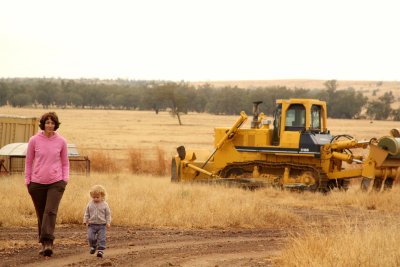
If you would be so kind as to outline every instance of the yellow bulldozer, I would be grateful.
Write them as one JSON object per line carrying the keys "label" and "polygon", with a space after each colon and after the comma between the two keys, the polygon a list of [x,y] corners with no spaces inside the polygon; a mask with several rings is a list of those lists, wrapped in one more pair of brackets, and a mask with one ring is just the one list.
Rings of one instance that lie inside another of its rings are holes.
{"label": "yellow bulldozer", "polygon": [[240,128],[248,117],[243,111],[231,128],[215,128],[214,150],[192,150],[181,146],[177,148],[177,154],[172,158],[171,173],[171,182],[195,182],[220,183],[239,186],[251,189],[268,186],[298,190],[305,190],[326,192],[334,188],[347,189],[351,178],[361,178],[361,189],[366,190],[374,189],[378,191],[391,188],[394,182],[400,175],[400,135],[398,129],[391,129],[391,135],[360,142],[349,135],[331,135],[327,125],[327,110],[325,101],[311,99],[282,99],[276,101],[276,106],[272,120],[268,120],[264,113],[260,113],[259,106],[260,102],[253,102],[253,117],[250,128]]}

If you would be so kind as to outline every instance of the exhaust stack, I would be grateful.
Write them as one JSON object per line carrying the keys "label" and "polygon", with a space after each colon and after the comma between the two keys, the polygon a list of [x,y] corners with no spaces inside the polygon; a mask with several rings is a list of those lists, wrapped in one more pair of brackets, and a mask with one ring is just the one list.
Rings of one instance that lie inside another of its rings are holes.
{"label": "exhaust stack", "polygon": [[259,128],[260,121],[259,123],[258,118],[258,117],[260,113],[259,110],[259,105],[264,102],[260,101],[256,101],[254,102],[253,103],[253,119],[251,123],[251,127],[252,129]]}

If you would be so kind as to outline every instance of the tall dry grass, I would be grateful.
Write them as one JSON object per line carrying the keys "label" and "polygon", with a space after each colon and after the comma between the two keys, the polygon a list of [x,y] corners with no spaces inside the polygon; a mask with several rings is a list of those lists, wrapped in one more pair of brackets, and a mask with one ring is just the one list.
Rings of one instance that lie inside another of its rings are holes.
{"label": "tall dry grass", "polygon": [[[254,192],[235,188],[228,188],[221,186],[212,186],[192,184],[175,184],[170,182],[168,178],[122,173],[107,174],[101,173],[92,173],[90,177],[82,176],[75,176],[71,178],[62,201],[58,219],[60,223],[81,223],[84,207],[90,198],[88,192],[93,184],[103,184],[109,193],[108,200],[113,210],[114,223],[120,225],[145,225],[157,227],[193,227],[198,228],[221,227],[281,227],[311,225],[321,225],[320,221],[307,221],[311,215],[324,219],[324,224],[331,223],[335,224],[346,222],[346,220],[367,220],[391,216],[398,219],[400,211],[398,204],[400,200],[399,188],[395,187],[392,191],[381,194],[363,194],[355,189],[348,192],[333,192],[327,195],[312,193],[294,193],[269,189],[258,190]],[[32,225],[36,223],[34,210],[22,176],[6,176],[0,180],[0,200],[4,207],[0,212],[0,225],[7,226]],[[369,208],[373,203],[374,209]]]}
{"label": "tall dry grass", "polygon": [[312,213],[318,211],[325,211],[327,212],[334,211],[340,215],[343,215],[344,211],[347,210],[351,211],[353,210],[358,211],[358,214],[365,212],[376,212],[380,214],[400,214],[400,205],[397,204],[400,202],[400,186],[394,186],[391,190],[379,193],[372,191],[368,193],[362,192],[357,184],[344,191],[334,190],[327,194],[305,192],[301,193],[297,193],[286,191],[277,191],[269,189],[261,190],[260,193],[264,193],[265,200],[272,202],[276,205],[288,208],[301,210]]}
{"label": "tall dry grass", "polygon": [[90,165],[91,171],[97,172],[108,173],[113,173],[119,171],[118,161],[108,152],[100,151],[94,151],[87,154],[90,160]]}
{"label": "tall dry grass", "polygon": [[400,266],[400,251],[398,247],[400,236],[399,228],[400,208],[398,204],[400,199],[400,189],[397,185],[390,191],[379,193],[374,192],[366,193],[361,192],[358,187],[353,187],[347,192],[334,191],[326,195],[318,194],[301,194],[297,196],[293,195],[279,199],[279,203],[298,210],[307,218],[304,228],[288,231],[292,234],[283,252],[276,263],[281,266],[297,266],[301,267],[316,266],[338,266],[342,267],[353,266]]}
{"label": "tall dry grass", "polygon": [[28,226],[37,224],[35,211],[28,192],[27,188],[24,183],[24,176],[0,176],[0,203],[2,203],[2,207],[0,210],[0,227],[9,226]]}
{"label": "tall dry grass", "polygon": [[[117,225],[163,227],[209,228],[243,227],[247,228],[264,227],[286,227],[293,224],[302,225],[303,221],[299,216],[267,201],[263,196],[265,192],[252,192],[239,189],[216,186],[181,184],[171,184],[169,179],[146,176],[139,176],[120,173],[118,174],[93,174],[89,177],[72,177],[68,185],[61,203],[58,216],[58,223],[65,224],[78,224],[82,222],[84,209],[89,199],[89,189],[95,184],[102,184],[106,187],[108,194],[107,198],[112,210],[113,224]],[[1,226],[34,226],[36,222],[33,206],[23,182],[23,177],[14,176],[0,181],[0,200],[4,207],[1,211],[0,222]]]}
{"label": "tall dry grass", "polygon": [[133,174],[148,174],[160,176],[170,175],[171,160],[165,151],[158,147],[149,149],[137,148],[132,148],[128,149],[126,159],[118,159],[113,155],[115,154],[108,151],[93,151],[87,153],[90,160],[92,171],[100,173],[114,173],[128,170]]}
{"label": "tall dry grass", "polygon": [[132,148],[128,150],[128,168],[131,173],[136,174],[148,174],[160,176],[170,175],[171,162],[170,157],[168,157],[166,152],[157,146],[156,148],[150,149],[144,149]]}
{"label": "tall dry grass", "polygon": [[361,266],[365,267],[374,266],[378,266],[395,267],[400,266],[400,254],[399,245],[400,241],[399,222],[395,220],[387,224],[361,224],[353,225],[347,224],[340,227],[334,227],[325,230],[317,229],[308,229],[305,234],[291,238],[281,257],[280,265],[284,266],[303,267],[356,267]]}

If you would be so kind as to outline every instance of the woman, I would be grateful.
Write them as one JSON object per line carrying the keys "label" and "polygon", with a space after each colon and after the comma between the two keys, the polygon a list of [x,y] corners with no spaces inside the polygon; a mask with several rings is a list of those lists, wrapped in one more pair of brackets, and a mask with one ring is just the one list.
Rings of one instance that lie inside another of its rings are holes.
{"label": "woman", "polygon": [[67,183],[69,178],[69,164],[66,140],[56,132],[60,124],[59,120],[55,112],[49,112],[42,115],[39,126],[42,131],[31,137],[29,141],[26,155],[25,168],[25,183],[27,187],[35,208],[38,222],[39,243],[43,244],[40,254],[46,256],[51,256],[53,252],[54,231],[56,222],[57,211]]}

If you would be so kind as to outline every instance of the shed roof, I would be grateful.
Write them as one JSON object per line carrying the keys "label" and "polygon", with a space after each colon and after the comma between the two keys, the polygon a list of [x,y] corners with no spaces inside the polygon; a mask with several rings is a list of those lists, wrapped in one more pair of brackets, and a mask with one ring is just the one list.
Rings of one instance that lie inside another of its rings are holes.
{"label": "shed roof", "polygon": [[[25,156],[26,154],[28,143],[13,143],[3,146],[0,150],[0,156]],[[67,144],[68,153],[68,157],[75,157],[79,156],[79,153],[77,149],[75,144]]]}
{"label": "shed roof", "polygon": [[22,116],[18,115],[6,114],[0,114],[0,118],[13,118],[28,119],[26,118],[32,119],[30,118],[34,119],[38,119],[34,116]]}

